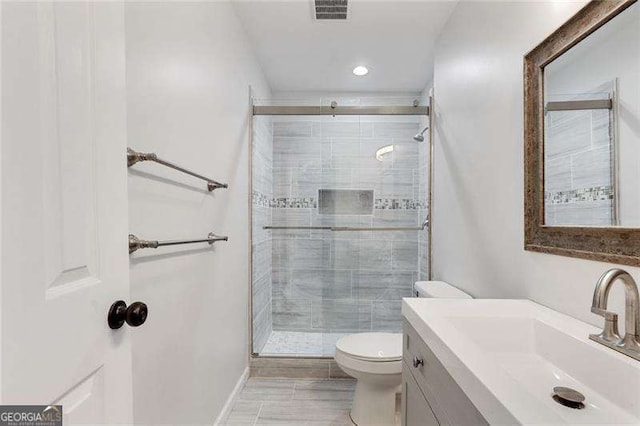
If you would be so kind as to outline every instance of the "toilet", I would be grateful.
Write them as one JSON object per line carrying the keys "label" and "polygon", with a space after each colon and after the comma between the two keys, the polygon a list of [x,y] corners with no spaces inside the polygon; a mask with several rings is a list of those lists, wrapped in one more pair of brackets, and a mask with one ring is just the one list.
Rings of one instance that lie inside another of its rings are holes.
{"label": "toilet", "polygon": [[[367,332],[348,335],[338,340],[336,344],[335,361],[343,371],[357,380],[356,388],[351,413],[351,419],[357,426],[388,425],[395,425],[395,413],[396,393],[400,391],[402,367],[402,333]],[[415,283],[414,288],[416,297],[435,298],[471,298],[471,296],[443,281],[420,281]]]}

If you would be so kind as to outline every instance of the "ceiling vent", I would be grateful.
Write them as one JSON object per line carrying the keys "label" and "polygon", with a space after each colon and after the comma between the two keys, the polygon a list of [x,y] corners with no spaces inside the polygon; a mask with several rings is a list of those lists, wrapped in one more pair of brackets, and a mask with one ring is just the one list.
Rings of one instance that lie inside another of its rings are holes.
{"label": "ceiling vent", "polygon": [[315,0],[315,14],[316,20],[347,20],[348,0]]}

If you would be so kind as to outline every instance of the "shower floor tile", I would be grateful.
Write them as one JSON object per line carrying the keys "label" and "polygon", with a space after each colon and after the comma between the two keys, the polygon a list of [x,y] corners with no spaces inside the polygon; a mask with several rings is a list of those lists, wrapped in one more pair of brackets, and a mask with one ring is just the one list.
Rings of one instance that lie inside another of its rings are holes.
{"label": "shower floor tile", "polygon": [[321,333],[301,332],[279,331],[273,331],[270,335],[260,354],[260,355],[293,356],[316,356],[333,357],[335,354],[335,345],[337,340],[350,333]]}

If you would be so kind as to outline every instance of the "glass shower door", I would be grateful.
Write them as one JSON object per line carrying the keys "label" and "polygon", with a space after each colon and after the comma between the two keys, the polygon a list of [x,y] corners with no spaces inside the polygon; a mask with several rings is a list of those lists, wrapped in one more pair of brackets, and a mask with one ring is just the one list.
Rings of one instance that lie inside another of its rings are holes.
{"label": "glass shower door", "polygon": [[427,276],[427,231],[420,228],[427,211],[428,144],[413,140],[426,117],[412,116],[325,116],[259,116],[254,119],[253,189],[253,351],[259,355],[333,357],[336,339],[349,333],[378,331],[401,332],[401,298],[411,296],[414,282]]}

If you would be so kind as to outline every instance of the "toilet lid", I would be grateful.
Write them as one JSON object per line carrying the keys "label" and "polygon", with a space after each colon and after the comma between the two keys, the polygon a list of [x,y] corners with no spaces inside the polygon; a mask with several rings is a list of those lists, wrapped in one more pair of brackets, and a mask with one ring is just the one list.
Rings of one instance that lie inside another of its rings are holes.
{"label": "toilet lid", "polygon": [[402,334],[396,333],[359,333],[343,337],[336,342],[336,348],[342,352],[353,357],[370,361],[390,361],[402,359]]}

